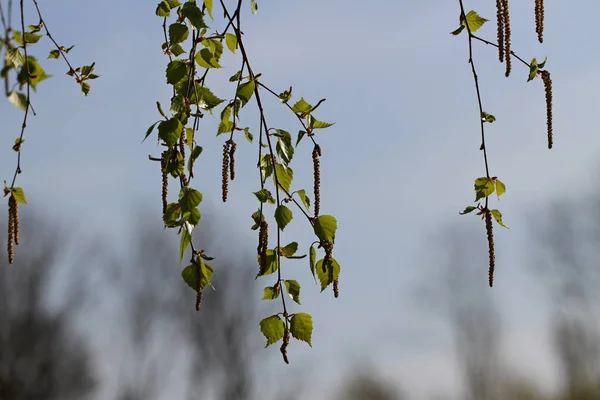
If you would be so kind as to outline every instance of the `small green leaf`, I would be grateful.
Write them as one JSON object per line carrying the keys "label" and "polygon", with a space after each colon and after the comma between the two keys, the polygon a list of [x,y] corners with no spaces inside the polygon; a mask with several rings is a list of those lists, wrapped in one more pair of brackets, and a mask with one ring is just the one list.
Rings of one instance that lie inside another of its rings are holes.
{"label": "small green leaf", "polygon": [[200,259],[200,266],[195,265],[191,264],[182,270],[182,278],[192,289],[196,290],[196,280],[198,269],[201,277],[200,286],[203,289],[207,284],[212,286],[211,281],[214,272],[213,268],[209,265],[204,263],[203,259]]}
{"label": "small green leaf", "polygon": [[337,220],[333,216],[329,215],[322,215],[315,219],[313,226],[316,236],[322,241],[334,242],[335,235],[337,228]]}
{"label": "small green leaf", "polygon": [[302,139],[307,133],[306,131],[302,130],[300,130],[298,134],[296,145],[297,147],[298,145]]}
{"label": "small green leaf", "polygon": [[158,110],[162,117],[163,116],[164,118],[168,118],[167,117],[164,112],[160,103],[160,102],[157,101],[156,103],[157,107]]}
{"label": "small green leaf", "polygon": [[60,56],[60,51],[56,49],[49,51],[48,59],[58,59]]}
{"label": "small green leaf", "polygon": [[499,181],[501,180],[496,179],[495,181],[496,187],[496,191],[498,198],[503,194],[506,192],[506,187],[503,182]]}
{"label": "small green leaf", "polygon": [[[41,35],[29,32],[25,32],[25,41],[29,44],[33,44],[38,42],[43,36],[44,35]],[[13,34],[14,39],[20,46],[24,45],[22,33],[18,31],[14,31]]]}
{"label": "small green leaf", "polygon": [[312,106],[302,98],[297,102],[296,102],[292,108],[292,111],[296,113],[307,113],[311,111],[312,110]]}
{"label": "small green leaf", "polygon": [[[267,250],[266,264],[264,268],[261,267],[261,269],[257,275],[257,277],[260,276],[269,275],[275,273],[279,268],[279,263],[277,255],[273,250]],[[257,258],[260,266],[260,255],[257,254]]]}
{"label": "small green leaf", "polygon": [[5,57],[16,67],[14,68],[18,68],[25,63],[25,58],[18,48],[7,49]]}
{"label": "small green leaf", "polygon": [[310,269],[314,279],[316,284],[315,268],[316,266],[316,251],[313,244],[310,246],[309,257]]}
{"label": "small green leaf", "polygon": [[167,1],[164,0],[159,3],[155,12],[157,16],[162,17],[168,17],[170,14],[171,7],[169,5]]}
{"label": "small green leaf", "polygon": [[[277,163],[275,166],[275,170],[279,184],[285,191],[290,192],[291,184],[293,177],[293,171],[290,167],[285,167],[281,164]],[[275,175],[274,178],[275,180]]]}
{"label": "small green leaf", "polygon": [[544,68],[547,61],[547,58],[549,57],[546,56],[543,62],[538,64],[538,68],[542,69]]}
{"label": "small green leaf", "polygon": [[208,14],[211,19],[214,19],[213,16],[212,12],[213,8],[213,1],[211,0],[204,0],[204,4],[206,8]]}
{"label": "small green leaf", "polygon": [[311,340],[313,330],[313,326],[312,315],[305,313],[297,313],[290,319],[290,332],[295,339],[299,340],[304,341],[312,347]]}
{"label": "small green leaf", "polygon": [[80,83],[81,89],[81,91],[84,96],[88,96],[89,93],[91,88],[89,84],[86,82],[82,82]]}
{"label": "small green leaf", "polygon": [[193,28],[197,30],[203,29],[208,27],[204,22],[202,12],[195,3],[189,1],[185,3],[181,9],[181,14],[188,19]]}
{"label": "small green leaf", "polygon": [[186,230],[184,226],[184,229],[182,229],[180,243],[180,257],[179,262],[181,263],[186,250],[189,245],[191,241],[191,236],[187,229]]}
{"label": "small green leaf", "polygon": [[227,33],[226,35],[225,33],[225,38],[226,44],[228,48],[231,52],[235,54],[237,47],[237,37],[233,34]]}
{"label": "small green leaf", "polygon": [[295,193],[297,193],[302,203],[308,211],[309,209],[310,211],[310,200],[306,194],[306,192],[303,188],[302,190],[299,190]]}
{"label": "small green leaf", "polygon": [[528,82],[534,79],[537,75],[539,67],[537,62],[536,58],[533,58],[530,64],[530,71],[529,76],[527,82]]}
{"label": "small green leaf", "polygon": [[474,206],[467,206],[464,211],[459,213],[461,215],[469,214],[470,213],[476,209],[478,208]]}
{"label": "small green leaf", "polygon": [[182,48],[183,47],[179,44],[172,44],[169,48],[172,54],[177,57],[187,52]]}
{"label": "small green leaf", "polygon": [[203,150],[204,149],[200,146],[195,146],[192,151],[190,157],[188,161],[188,172],[191,173],[193,169],[193,166],[195,161],[202,152]]}
{"label": "small green leaf", "polygon": [[86,76],[90,75],[93,71],[95,66],[95,62],[94,62],[90,65],[81,67],[81,75]]}
{"label": "small green leaf", "polygon": [[167,83],[172,85],[176,84],[182,80],[183,78],[187,76],[188,71],[188,67],[183,60],[176,59],[168,63],[167,67],[166,72]]}
{"label": "small green leaf", "polygon": [[225,100],[219,98],[212,93],[209,88],[205,87],[198,87],[194,90],[198,95],[198,104],[199,102],[204,109],[210,110],[219,105]]}
{"label": "small green leaf", "polygon": [[502,221],[502,215],[500,211],[496,209],[492,210],[491,211],[492,215],[498,224],[503,227],[508,229],[508,228]]}
{"label": "small green leaf", "polygon": [[196,207],[201,203],[203,196],[198,190],[187,187],[182,187],[179,196],[179,203],[181,207],[182,211],[186,212],[190,211]]}
{"label": "small green leaf", "polygon": [[171,45],[175,44],[179,44],[187,39],[189,35],[189,30],[187,26],[183,24],[179,23],[174,23],[169,26],[169,42]]}
{"label": "small green leaf", "polygon": [[236,96],[241,100],[242,104],[242,106],[245,106],[252,97],[254,93],[255,87],[255,82],[251,80],[251,81],[246,82],[239,85]]}
{"label": "small green leaf", "polygon": [[24,192],[22,188],[18,187],[13,187],[15,188],[11,188],[10,191],[14,197],[17,202],[23,204],[28,204],[25,198]]}
{"label": "small green leaf", "polygon": [[295,280],[285,280],[284,282],[286,289],[286,290],[290,296],[297,304],[301,304],[299,299],[300,291],[300,284]]}
{"label": "small green leaf", "polygon": [[283,231],[285,227],[289,224],[293,218],[293,214],[291,210],[287,207],[285,205],[281,205],[276,209],[275,214],[275,219],[279,228]]}
{"label": "small green leaf", "polygon": [[292,87],[290,87],[290,89],[285,91],[278,95],[281,103],[285,104],[291,99],[292,95]]}
{"label": "small green leaf", "polygon": [[253,142],[253,135],[250,133],[249,128],[244,128],[244,130],[245,136],[248,142],[251,143]]}
{"label": "small green leaf", "polygon": [[221,68],[220,64],[218,63],[218,59],[215,58],[213,53],[209,49],[205,48],[199,51],[196,55],[195,59],[198,64],[203,68],[207,69],[216,68]]}
{"label": "small green leaf", "polygon": [[294,148],[292,144],[292,138],[289,132],[285,131],[286,130],[277,129],[275,134],[272,135],[277,137],[276,151],[282,162],[287,165],[291,162],[294,154]]}
{"label": "small green leaf", "polygon": [[25,140],[19,137],[15,139],[15,142],[12,148],[15,152],[19,152],[20,150],[21,145]]}
{"label": "small green leaf", "polygon": [[258,5],[256,1],[257,0],[252,0],[250,1],[251,5],[251,8],[252,14],[256,14],[258,11]]}
{"label": "small green leaf", "polygon": [[490,114],[486,112],[483,112],[481,116],[483,122],[491,123],[495,122],[496,119],[495,116]]}
{"label": "small green leaf", "polygon": [[27,96],[23,93],[18,92],[14,91],[11,91],[8,96],[8,100],[16,107],[24,111],[26,109],[27,105]]}
{"label": "small green leaf", "polygon": [[482,17],[478,15],[475,11],[471,10],[466,16],[466,17],[470,31],[473,33],[480,29],[485,23],[489,21],[489,20]]}
{"label": "small green leaf", "polygon": [[296,252],[298,248],[298,243],[296,242],[292,242],[287,245],[281,249],[281,255],[285,257],[292,257]]}
{"label": "small green leaf", "polygon": [[160,121],[158,128],[158,137],[165,142],[167,146],[172,147],[176,145],[181,135],[183,127],[180,121],[176,118],[172,118],[165,121]]}
{"label": "small green leaf", "polygon": [[331,123],[320,121],[315,118],[311,115],[310,114],[307,116],[307,120],[309,129],[322,129],[330,127],[334,125],[334,123]]}
{"label": "small green leaf", "polygon": [[475,201],[485,198],[492,194],[494,191],[495,186],[493,180],[490,178],[484,177],[480,177],[475,180],[475,184],[474,186],[476,194],[476,198]]}
{"label": "small green leaf", "polygon": [[143,143],[152,132],[157,124],[162,121],[158,121],[156,122],[150,126],[146,132],[145,136],[142,142]]}
{"label": "small green leaf", "polygon": [[330,257],[330,261],[323,272],[323,263],[324,259],[319,260],[315,266],[318,278],[321,284],[321,292],[327,288],[339,275],[340,271],[340,267],[336,260]]}
{"label": "small green leaf", "polygon": [[30,55],[27,59],[27,66],[23,65],[21,68],[17,77],[20,84],[24,85],[29,81],[31,87],[35,90],[37,89],[37,85],[42,81],[47,79],[52,75],[48,75],[41,66],[36,58]]}
{"label": "small green leaf", "polygon": [[465,27],[464,25],[461,25],[459,28],[454,31],[451,32],[451,34],[457,36],[455,35],[459,35],[462,32]]}
{"label": "small green leaf", "polygon": [[285,330],[285,326],[284,321],[280,319],[279,315],[273,315],[264,319],[260,323],[260,327],[261,331],[267,340],[266,347],[277,342],[283,338]]}
{"label": "small green leaf", "polygon": [[266,203],[275,204],[275,201],[276,202],[271,193],[268,189],[262,189],[256,192],[253,192],[257,198],[261,203]]}
{"label": "small green leaf", "polygon": [[279,290],[272,286],[269,286],[264,288],[264,294],[262,299],[265,300],[273,300],[278,298],[279,296]]}

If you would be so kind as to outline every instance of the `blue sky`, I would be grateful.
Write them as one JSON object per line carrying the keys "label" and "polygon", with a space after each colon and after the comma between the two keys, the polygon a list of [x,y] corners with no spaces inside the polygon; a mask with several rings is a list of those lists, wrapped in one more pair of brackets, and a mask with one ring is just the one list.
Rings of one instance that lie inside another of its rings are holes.
{"label": "blue sky", "polygon": [[[466,37],[448,35],[458,24],[458,2],[353,2],[308,0],[301,2],[260,2],[258,15],[243,15],[246,44],[254,71],[263,73],[263,82],[279,92],[293,85],[295,100],[302,96],[312,103],[327,97],[316,116],[337,125],[321,133],[323,188],[322,213],[336,215],[339,225],[335,252],[342,267],[341,297],[335,300],[329,290],[319,296],[303,260],[285,268],[284,276],[295,277],[303,283],[303,310],[315,316],[313,349],[297,343],[289,350],[296,368],[327,371],[318,378],[324,382],[341,374],[340,365],[355,358],[355,351],[385,366],[386,377],[399,378],[410,391],[427,394],[432,373],[442,388],[455,388],[458,382],[452,371],[450,336],[434,333],[435,318],[421,310],[409,293],[436,252],[429,243],[435,232],[447,226],[465,226],[483,235],[483,226],[474,216],[459,217],[457,212],[473,201],[472,179],[484,175],[475,92],[469,66]],[[127,230],[137,207],[160,213],[160,180],[157,165],[146,159],[160,152],[152,139],[140,145],[146,128],[157,119],[156,100],[167,105],[170,95],[164,80],[165,57],[160,54],[161,21],[153,15],[154,5],[137,0],[118,7],[101,2],[64,1],[57,5],[40,4],[52,34],[65,45],[77,44],[69,59],[79,65],[94,61],[102,78],[94,82],[89,98],[83,98],[59,61],[43,61],[53,78],[42,83],[32,101],[39,115],[29,121],[23,148],[23,173],[18,179],[31,204],[21,210],[64,217],[76,231],[114,232],[115,227]],[[600,11],[600,3],[588,0],[576,7],[566,2],[546,2],[545,45],[538,45],[533,24],[533,1],[512,5],[513,50],[525,59],[549,57],[548,66],[554,82],[555,149],[546,150],[544,91],[540,79],[526,84],[527,68],[515,62],[511,79],[505,79],[494,48],[476,43],[475,55],[485,107],[498,121],[486,129],[491,171],[509,188],[498,205],[511,231],[496,231],[498,259],[495,294],[504,299],[501,312],[512,315],[510,354],[527,354],[532,366],[544,358],[544,341],[536,340],[544,320],[533,316],[542,303],[523,271],[522,245],[528,233],[527,216],[553,198],[576,197],[583,191],[591,191],[600,148],[595,119],[600,99],[600,54],[594,18]],[[220,201],[220,159],[222,138],[215,138],[211,124],[200,136],[205,150],[199,161],[196,183],[214,212],[231,221],[253,247],[250,214],[255,210],[256,170],[240,166],[255,166],[255,147],[238,139],[238,178],[231,186],[228,204]],[[16,156],[10,148],[18,132],[21,115],[6,101],[0,107],[5,134],[0,149],[0,169],[5,180],[11,178]],[[311,189],[310,147],[302,142],[293,161],[298,186]],[[297,132],[294,117],[272,98],[266,106],[269,125]],[[312,236],[299,217],[283,236],[307,249]],[[466,6],[493,20],[493,5],[467,1]],[[232,85],[216,82],[210,87],[223,98],[232,96]],[[232,76],[239,64],[229,56],[220,77]],[[479,31],[481,37],[495,39],[493,22]],[[482,285],[486,285],[485,257],[482,253]],[[127,238],[111,233],[119,247]],[[280,363],[278,351],[270,348],[274,362]],[[47,44],[41,44],[39,54],[47,53]],[[539,373],[548,380],[551,369]]]}

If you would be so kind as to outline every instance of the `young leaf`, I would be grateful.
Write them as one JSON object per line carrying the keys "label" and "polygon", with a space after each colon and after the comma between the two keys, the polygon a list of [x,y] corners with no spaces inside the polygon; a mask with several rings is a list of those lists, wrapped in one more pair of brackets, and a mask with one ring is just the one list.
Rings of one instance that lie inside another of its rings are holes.
{"label": "young leaf", "polygon": [[533,58],[530,64],[530,71],[529,76],[527,82],[528,82],[534,79],[537,75],[537,74],[539,67],[536,58]]}
{"label": "young leaf", "polygon": [[334,258],[330,258],[328,265],[326,267],[325,272],[323,272],[323,263],[324,259],[319,260],[316,265],[316,269],[317,275],[321,284],[321,292],[327,288],[339,275],[340,271],[340,266]]}
{"label": "young leaf", "polygon": [[285,326],[284,321],[280,319],[279,315],[273,315],[266,318],[261,321],[260,324],[261,331],[267,340],[266,347],[277,342],[283,338],[285,330]]}
{"label": "young leaf", "polygon": [[[277,163],[275,166],[275,170],[279,184],[285,191],[290,192],[291,184],[293,177],[293,171],[290,167],[285,167],[281,164]],[[274,178],[275,180],[275,175]]]}
{"label": "young leaf", "polygon": [[296,102],[292,108],[293,112],[302,114],[303,113],[307,113],[311,111],[312,110],[312,106],[302,98],[297,102]]}
{"label": "young leaf", "polygon": [[299,340],[304,341],[312,347],[311,340],[313,330],[313,326],[312,315],[305,313],[297,313],[290,319],[290,332],[293,337]]}
{"label": "young leaf", "polygon": [[290,133],[284,130],[278,129],[274,135],[278,138],[276,146],[276,151],[279,156],[284,164],[288,165],[291,161],[293,157],[294,153],[294,148],[292,144],[292,139]]}
{"label": "young leaf", "polygon": [[17,92],[15,91],[11,91],[8,97],[8,100],[16,107],[24,111],[26,109],[27,105],[27,96],[23,93]]}
{"label": "young leaf", "polygon": [[191,241],[191,235],[188,230],[184,228],[181,233],[180,246],[180,257],[179,262],[181,263],[186,250],[189,245]]}
{"label": "young leaf", "polygon": [[261,203],[266,203],[275,204],[275,201],[276,202],[271,193],[268,189],[262,189],[256,192],[253,192],[257,198]]}
{"label": "young leaf", "polygon": [[170,147],[174,146],[178,141],[182,131],[183,127],[180,121],[176,118],[172,118],[165,121],[161,121],[158,126],[158,137],[166,143]]}
{"label": "young leaf", "polygon": [[279,294],[279,290],[272,286],[269,286],[264,288],[264,294],[262,299],[265,300],[273,300],[278,298]]}
{"label": "young leaf", "polygon": [[502,221],[502,215],[500,211],[496,209],[492,210],[491,211],[492,215],[498,224],[503,227],[508,229],[508,228]]}
{"label": "young leaf", "polygon": [[172,85],[176,84],[182,80],[183,78],[187,76],[188,70],[187,66],[183,60],[176,59],[168,63],[167,67],[166,72],[167,83]]}
{"label": "young leaf", "polygon": [[309,254],[309,259],[310,269],[316,284],[315,268],[316,266],[316,251],[313,244],[312,246],[311,244]]}
{"label": "young leaf", "polygon": [[181,207],[182,211],[187,212],[191,211],[201,203],[203,196],[198,190],[187,187],[182,187],[179,196],[179,203]]}
{"label": "young leaf", "polygon": [[[266,264],[265,268],[259,271],[256,277],[272,274],[277,271],[279,267],[278,258],[276,254],[273,250],[267,250]],[[260,264],[260,255],[257,254],[257,259]]]}
{"label": "young leaf", "polygon": [[215,19],[213,17],[212,11],[213,7],[213,0],[204,0],[204,4],[206,8],[208,14],[211,19]]}
{"label": "young leaf", "polygon": [[481,116],[483,122],[492,123],[496,120],[495,116],[490,114],[486,112],[483,112]]}
{"label": "young leaf", "polygon": [[235,54],[237,47],[237,38],[234,34],[228,33],[226,35],[225,33],[225,38],[226,44],[228,48],[231,52]]}
{"label": "young leaf", "polygon": [[169,42],[171,45],[178,44],[184,41],[188,38],[189,34],[189,30],[187,26],[183,24],[179,23],[174,23],[169,26]]}
{"label": "young leaf", "polygon": [[256,1],[257,0],[252,0],[250,1],[251,5],[251,10],[253,14],[256,14],[258,11],[258,5]]}
{"label": "young leaf", "polygon": [[301,201],[307,210],[310,210],[310,200],[306,194],[306,192],[303,188],[302,190],[298,190],[296,193],[297,193]]}
{"label": "young leaf", "polygon": [[248,142],[251,143],[253,142],[253,135],[250,133],[249,128],[244,128],[244,130],[245,136]]}
{"label": "young leaf", "polygon": [[477,209],[477,207],[473,206],[467,206],[464,211],[459,213],[460,215],[464,215],[469,213]]}
{"label": "young leaf", "polygon": [[307,117],[308,126],[311,130],[314,129],[322,129],[330,127],[334,125],[334,123],[331,123],[320,121],[315,118],[310,114]]}
{"label": "young leaf", "polygon": [[285,280],[284,282],[286,289],[286,290],[290,296],[297,304],[301,304],[299,299],[300,291],[300,284],[295,280]]}
{"label": "young leaf", "polygon": [[203,22],[202,12],[195,3],[188,1],[183,6],[181,9],[181,14],[188,19],[193,28],[197,30],[203,29],[209,27]]}
{"label": "young leaf", "polygon": [[13,187],[15,188],[11,188],[10,191],[14,197],[17,202],[23,204],[28,204],[25,198],[24,192],[22,188],[18,187]]}
{"label": "young leaf", "polygon": [[81,91],[84,96],[87,96],[89,93],[91,88],[89,84],[90,83],[85,82],[81,82],[80,84],[81,88]]}
{"label": "young leaf", "polygon": [[316,235],[321,241],[325,241],[334,242],[335,235],[337,228],[337,220],[333,216],[327,215],[322,215],[315,219],[313,226]]}
{"label": "young leaf", "polygon": [[6,59],[10,61],[14,66],[16,68],[18,68],[25,63],[25,58],[21,52],[20,51],[18,47],[14,47],[16,48],[9,49],[7,50],[5,55]]}
{"label": "young leaf", "polygon": [[489,21],[489,20],[482,17],[478,15],[475,11],[472,10],[468,13],[467,13],[466,17],[470,31],[473,33],[480,29],[485,23]]}
{"label": "young leaf", "polygon": [[476,193],[476,197],[475,202],[490,195],[494,192],[495,186],[493,180],[490,178],[484,177],[480,177],[475,180],[474,188]]}
{"label": "young leaf", "polygon": [[287,207],[285,205],[281,205],[276,209],[275,214],[275,219],[279,228],[283,231],[285,227],[289,224],[293,218],[293,214],[291,210]]}
{"label": "young leaf", "polygon": [[292,242],[287,245],[281,249],[281,252],[282,256],[287,257],[292,257],[296,252],[298,248],[298,243],[296,242]]}
{"label": "young leaf", "polygon": [[245,106],[251,98],[254,93],[255,87],[255,82],[251,80],[251,81],[240,84],[238,88],[236,96],[241,100],[242,104],[242,106]]}
{"label": "young leaf", "polygon": [[501,180],[496,179],[495,181],[496,187],[496,191],[498,198],[503,194],[506,192],[506,187],[503,182],[499,181]]}

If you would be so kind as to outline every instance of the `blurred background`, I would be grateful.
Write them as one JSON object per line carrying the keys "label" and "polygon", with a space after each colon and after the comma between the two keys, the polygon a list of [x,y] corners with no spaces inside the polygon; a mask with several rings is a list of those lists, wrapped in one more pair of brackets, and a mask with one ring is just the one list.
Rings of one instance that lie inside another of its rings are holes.
{"label": "blurred background", "polygon": [[[94,61],[101,78],[93,82],[90,97],[83,99],[60,62],[44,59],[51,46],[43,40],[34,48],[52,78],[41,83],[32,101],[38,115],[28,121],[18,185],[24,188],[29,205],[20,207],[22,228],[13,266],[0,256],[0,399],[92,399],[96,400],[241,399],[579,400],[600,399],[599,253],[600,245],[600,196],[598,176],[600,137],[595,119],[600,103],[600,48],[596,39],[600,3],[590,0],[577,3],[546,1],[545,45],[537,44],[532,1],[512,4],[513,50],[525,59],[546,57],[554,83],[555,147],[547,151],[543,86],[539,78],[527,84],[528,68],[514,63],[511,79],[505,79],[493,47],[474,46],[485,110],[498,118],[487,130],[491,172],[507,184],[507,192],[497,204],[510,230],[496,229],[497,270],[494,289],[487,287],[487,248],[483,223],[476,217],[457,214],[473,201],[473,179],[484,174],[479,135],[478,112],[465,37],[448,34],[458,26],[458,2],[340,1],[260,2],[258,15],[243,14],[243,28],[252,69],[263,74],[264,83],[279,92],[294,85],[293,100],[326,98],[316,118],[337,123],[318,138],[322,148],[322,213],[335,215],[339,222],[335,253],[342,268],[339,299],[315,286],[306,259],[283,264],[283,277],[302,283],[301,304],[291,310],[314,315],[313,347],[293,339],[288,349],[291,365],[284,365],[277,345],[266,348],[257,322],[279,310],[279,303],[259,300],[270,278],[256,280],[256,240],[250,216],[257,206],[253,193],[258,187],[255,147],[238,138],[237,171],[226,205],[220,199],[221,137],[215,137],[217,119],[207,116],[196,138],[205,150],[196,163],[195,185],[204,195],[197,244],[214,258],[216,291],[206,291],[200,314],[194,310],[194,293],[181,279],[176,232],[162,230],[159,168],[146,157],[161,150],[152,139],[140,144],[146,130],[158,117],[154,102],[171,98],[164,77],[166,61],[160,50],[162,24],[146,1],[133,0],[113,10],[103,2],[63,1],[59,5],[39,1],[48,27],[62,45],[76,44],[70,60],[79,66]],[[14,138],[18,136],[22,115],[7,101],[0,103],[0,174],[8,181],[15,168]],[[312,190],[311,148],[301,143],[294,158],[294,188]],[[296,120],[275,99],[264,97],[269,125],[297,133]],[[238,67],[229,54],[209,85],[220,98],[230,98],[234,90],[226,80]],[[282,235],[285,242],[298,241],[303,255],[312,241],[310,228],[297,218]],[[493,20],[495,5],[467,1],[466,6]],[[495,24],[489,22],[477,34],[493,40]],[[256,125],[250,110],[246,120],[256,137]],[[27,7],[28,25],[37,23],[33,10]]]}

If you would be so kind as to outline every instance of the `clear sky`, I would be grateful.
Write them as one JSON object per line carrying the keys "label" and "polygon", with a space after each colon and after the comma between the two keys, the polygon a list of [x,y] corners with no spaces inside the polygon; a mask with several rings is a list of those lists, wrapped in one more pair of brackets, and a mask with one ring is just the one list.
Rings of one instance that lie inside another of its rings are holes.
{"label": "clear sky", "polygon": [[[398,377],[410,392],[427,394],[432,373],[441,387],[455,388],[450,337],[431,328],[433,317],[420,309],[411,290],[436,252],[430,240],[442,227],[465,225],[484,235],[482,223],[473,216],[458,217],[458,212],[473,201],[473,179],[485,174],[481,152],[475,92],[469,65],[466,36],[449,36],[458,25],[458,1],[383,1],[360,2],[306,0],[301,2],[261,1],[258,15],[243,14],[243,29],[253,71],[262,73],[263,82],[279,92],[293,85],[295,100],[302,96],[312,103],[327,97],[316,116],[337,125],[318,134],[322,150],[322,213],[337,216],[339,226],[335,251],[342,268],[340,298],[334,300],[330,290],[319,295],[304,261],[284,269],[284,276],[295,277],[303,283],[303,310],[313,314],[315,321],[313,348],[295,343],[289,351],[294,365],[320,372],[318,381],[337,377],[341,364],[364,355],[384,366],[387,377]],[[75,230],[114,232],[116,228],[128,229],[133,212],[140,207],[160,212],[160,182],[158,166],[146,157],[160,154],[154,140],[139,144],[148,126],[158,119],[154,102],[168,103],[170,96],[164,77],[166,59],[161,53],[161,23],[151,3],[135,0],[120,4],[67,0],[54,4],[40,3],[51,32],[62,45],[76,45],[69,59],[79,65],[95,61],[101,78],[93,82],[90,96],[84,99],[59,60],[42,61],[53,78],[41,83],[32,101],[38,115],[29,120],[23,147],[23,173],[18,179],[31,204],[21,210],[63,216]],[[544,342],[537,339],[543,319],[536,317],[540,301],[523,273],[522,245],[528,232],[527,216],[555,197],[573,196],[588,190],[598,164],[600,145],[595,118],[600,101],[600,50],[596,26],[600,3],[590,0],[573,3],[548,0],[546,6],[545,45],[538,45],[534,27],[533,2],[512,2],[513,50],[526,60],[547,56],[554,83],[555,149],[546,149],[545,107],[542,81],[526,82],[528,69],[515,61],[511,78],[505,79],[494,48],[476,43],[475,54],[485,109],[498,118],[486,131],[491,172],[508,186],[499,206],[510,231],[496,230],[498,261],[495,292],[503,299],[501,312],[511,316],[511,354],[527,354],[532,366],[544,358]],[[238,140],[238,177],[230,187],[230,201],[223,206],[220,199],[221,140],[212,128],[196,135],[206,150],[201,154],[195,185],[205,194],[205,202],[241,230],[251,245],[255,242],[250,216],[257,206],[252,192],[258,189],[255,146]],[[0,158],[1,179],[11,179],[16,159],[11,147],[20,127],[21,114],[5,101],[0,106],[3,131]],[[298,185],[311,191],[310,145],[301,142],[293,163]],[[271,98],[266,106],[270,125],[296,133],[298,128],[288,111]],[[312,239],[304,221],[296,218],[283,240],[298,240],[305,251]],[[494,20],[493,2],[466,2],[466,7]],[[234,90],[229,84],[215,82],[211,87],[222,98],[229,98]],[[221,77],[233,75],[239,65],[228,55]],[[493,41],[495,24],[489,23],[478,34]],[[112,234],[117,246],[125,247],[126,235]],[[486,285],[486,258],[482,252],[482,285]],[[280,363],[278,349],[269,347],[275,362]],[[39,54],[47,54],[48,44],[41,44]],[[547,380],[551,371],[539,371]]]}

